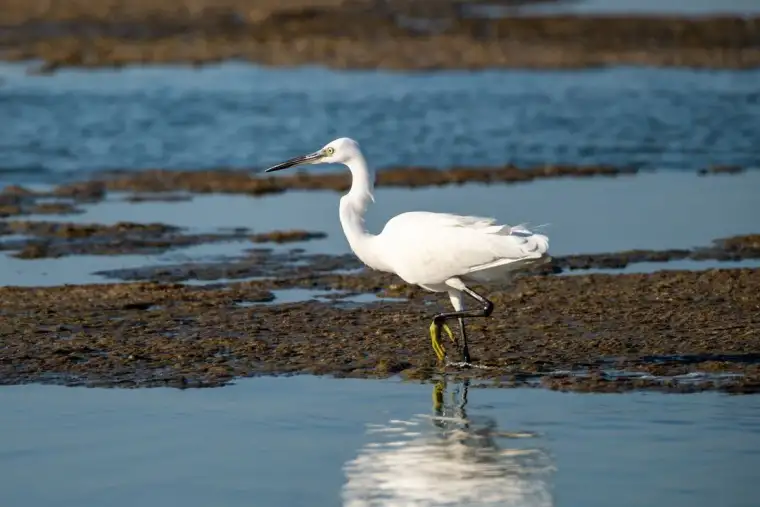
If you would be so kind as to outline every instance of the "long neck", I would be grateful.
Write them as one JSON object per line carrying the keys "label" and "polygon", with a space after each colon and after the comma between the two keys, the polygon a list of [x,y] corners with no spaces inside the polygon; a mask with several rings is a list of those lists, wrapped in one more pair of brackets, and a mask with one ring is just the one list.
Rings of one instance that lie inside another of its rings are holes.
{"label": "long neck", "polygon": [[341,198],[339,214],[342,228],[352,250],[362,262],[374,269],[386,271],[387,267],[380,257],[377,248],[377,237],[366,230],[364,222],[364,217],[370,202],[374,200],[373,194],[374,186],[374,175],[368,167],[362,154],[358,154],[345,163],[351,171],[352,179],[352,184],[348,193]]}

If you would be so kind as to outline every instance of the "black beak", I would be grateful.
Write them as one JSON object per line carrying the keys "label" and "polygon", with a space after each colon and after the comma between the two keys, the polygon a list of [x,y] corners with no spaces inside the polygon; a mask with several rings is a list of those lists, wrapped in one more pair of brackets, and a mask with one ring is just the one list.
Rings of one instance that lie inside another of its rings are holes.
{"label": "black beak", "polygon": [[306,155],[299,156],[291,159],[284,162],[271,167],[265,170],[265,172],[272,172],[281,170],[293,167],[299,165],[311,163],[316,160],[320,159],[323,155],[322,150],[314,153]]}

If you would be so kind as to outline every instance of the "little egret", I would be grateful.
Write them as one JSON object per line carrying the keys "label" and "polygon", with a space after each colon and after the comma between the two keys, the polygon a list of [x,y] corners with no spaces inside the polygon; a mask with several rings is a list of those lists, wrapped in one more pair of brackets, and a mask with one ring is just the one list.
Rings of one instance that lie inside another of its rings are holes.
{"label": "little egret", "polygon": [[[348,167],[352,176],[351,190],[340,199],[339,215],[342,228],[352,250],[363,263],[372,269],[396,274],[407,283],[417,285],[431,292],[447,292],[455,311],[434,315],[429,329],[433,348],[439,361],[444,362],[446,353],[440,339],[442,329],[447,333],[450,340],[457,343],[445,320],[452,318],[458,318],[461,335],[462,360],[468,365],[470,361],[464,318],[490,316],[493,310],[493,303],[468,287],[465,282],[485,283],[503,279],[511,272],[530,264],[547,260],[548,237],[534,233],[521,226],[512,227],[496,223],[492,218],[417,211],[403,213],[389,220],[380,234],[372,235],[364,228],[364,216],[370,201],[374,202],[374,172],[370,170],[357,142],[349,138],[341,138],[331,142],[316,152],[296,157],[269,168],[267,173],[305,164],[338,163]],[[481,306],[480,310],[465,310],[463,294],[467,294]]]}

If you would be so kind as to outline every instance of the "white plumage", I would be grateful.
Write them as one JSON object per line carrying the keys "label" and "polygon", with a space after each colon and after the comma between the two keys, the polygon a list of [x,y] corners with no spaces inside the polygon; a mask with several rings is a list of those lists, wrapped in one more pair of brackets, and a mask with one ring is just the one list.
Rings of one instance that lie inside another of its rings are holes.
{"label": "white plumage", "polygon": [[425,212],[407,212],[390,219],[379,236],[393,271],[408,283],[424,286],[438,286],[453,277],[480,282],[487,282],[499,279],[506,273],[543,257],[548,249],[548,239],[545,235],[535,234],[524,228],[498,224],[492,218]]}
{"label": "white plumage", "polygon": [[[548,456],[539,449],[499,449],[486,437],[461,431],[447,432],[441,435],[431,435],[415,426],[425,423],[423,418],[396,425],[405,433],[391,432],[392,440],[365,446],[356,457],[345,465],[346,480],[341,493],[344,507],[550,507],[554,505],[550,480],[552,472]],[[396,429],[391,421],[387,429]]]}
{"label": "white plumage", "polygon": [[[436,315],[431,326],[432,345],[441,361],[445,352],[439,340],[441,329],[445,330],[453,341],[453,335],[444,320],[457,317],[460,324],[464,363],[470,362],[463,317],[489,316],[493,307],[492,303],[468,287],[465,282],[486,283],[502,279],[511,272],[536,262],[548,260],[549,239],[544,235],[534,233],[524,227],[500,224],[490,218],[418,211],[403,213],[389,220],[380,234],[374,235],[366,231],[363,217],[370,202],[374,202],[374,174],[369,168],[358,144],[350,138],[342,138],[331,142],[320,150],[311,154],[297,157],[266,170],[270,172],[302,164],[339,163],[346,165],[352,173],[352,185],[350,191],[341,198],[339,212],[342,228],[353,252],[370,268],[396,274],[408,283],[417,285],[434,292],[448,292],[455,312]],[[482,311],[464,311],[463,294],[468,294],[482,305]]]}
{"label": "white plumage", "polygon": [[[500,431],[491,417],[468,417],[460,408],[445,404],[440,414],[433,417],[416,416],[408,420],[392,420],[383,425],[372,425],[368,432],[372,438],[344,468],[346,477],[341,493],[344,507],[553,507],[552,483],[556,467],[551,456],[530,442],[531,434]],[[501,446],[506,442],[513,444],[506,448]]]}

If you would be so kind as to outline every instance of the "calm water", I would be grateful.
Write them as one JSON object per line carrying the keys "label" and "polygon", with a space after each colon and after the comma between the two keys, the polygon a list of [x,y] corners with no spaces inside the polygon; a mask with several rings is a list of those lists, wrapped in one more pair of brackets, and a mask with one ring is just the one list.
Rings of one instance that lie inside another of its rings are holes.
{"label": "calm water", "polygon": [[[430,74],[335,72],[317,69],[269,70],[230,63],[204,69],[156,68],[90,72],[65,71],[52,76],[29,76],[24,66],[0,64],[0,187],[13,182],[48,184],[106,169],[260,167],[321,145],[340,134],[358,138],[375,167],[408,164],[436,166],[564,163],[634,165],[662,170],[632,178],[550,181],[517,185],[378,190],[367,225],[376,232],[393,214],[416,209],[495,216],[507,222],[544,226],[556,255],[629,249],[704,246],[717,237],[758,232],[760,173],[703,178],[687,172],[713,163],[760,167],[760,114],[759,71],[721,72],[621,68],[578,72],[446,72]],[[748,507],[758,502],[754,480],[760,467],[760,398],[717,395],[577,395],[535,390],[470,390],[467,404],[446,394],[442,418],[436,418],[429,385],[300,377],[251,379],[223,389],[178,391],[162,389],[128,391],[30,386],[0,387],[0,505],[7,507],[176,505],[335,506],[631,506]],[[243,225],[257,232],[291,228],[323,230],[329,237],[303,245],[314,252],[347,253],[337,219],[336,192],[286,193],[275,197],[199,196],[189,202],[129,204],[117,194],[77,215],[52,218],[84,222],[164,222],[203,232]],[[105,281],[96,271],[149,264],[219,260],[239,255],[251,244],[233,242],[180,249],[154,256],[85,256],[29,261],[0,256],[0,285],[45,285]],[[284,292],[280,295],[295,300],[320,294]]]}
{"label": "calm water", "polygon": [[[423,210],[493,216],[507,223],[529,222],[550,235],[555,255],[608,252],[639,248],[652,249],[707,247],[713,239],[757,232],[760,228],[760,205],[756,189],[760,187],[760,170],[739,176],[700,177],[683,172],[665,172],[626,178],[579,180],[550,180],[521,185],[473,185],[425,188],[415,190],[379,188],[367,218],[367,227],[378,233],[389,218],[404,211]],[[77,222],[117,223],[121,221],[170,223],[199,232],[211,232],[226,227],[248,227],[257,232],[293,229],[319,230],[329,234],[326,239],[274,248],[301,247],[315,253],[342,254],[350,252],[337,218],[338,192],[287,192],[283,194],[255,198],[232,195],[204,195],[185,202],[128,203],[116,195],[108,202],[87,207],[83,214],[58,217],[63,220]],[[0,285],[56,285],[66,283],[103,282],[108,279],[92,274],[101,271],[150,265],[189,262],[217,262],[242,255],[252,243],[238,241],[178,249],[160,255],[98,256],[79,256],[37,260],[18,260],[0,252]],[[726,265],[712,262],[691,266],[704,268]],[[633,266],[629,269],[652,270],[652,266]],[[29,219],[50,220],[46,215]]]}
{"label": "calm water", "polygon": [[9,507],[61,507],[91,505],[271,506],[584,506],[591,507],[659,505],[701,507],[749,507],[757,504],[756,478],[760,463],[760,398],[710,394],[688,395],[629,394],[625,395],[563,394],[540,390],[487,390],[470,388],[465,402],[463,385],[448,385],[439,413],[434,409],[431,385],[300,377],[246,380],[233,387],[210,390],[110,390],[29,386],[0,388],[0,504]]}
{"label": "calm water", "polygon": [[52,76],[29,76],[22,65],[0,64],[0,113],[4,126],[0,142],[0,179],[7,181],[52,181],[63,176],[107,169],[231,167],[262,167],[292,155],[320,147],[332,138],[347,135],[359,140],[376,167],[406,164],[446,167],[456,165],[499,165],[511,162],[523,166],[548,163],[633,165],[661,169],[697,169],[714,163],[760,167],[760,113],[759,70],[740,72],[623,68],[566,72],[512,71],[415,73],[337,72],[313,68],[291,69],[263,69],[233,62],[197,70],[185,68],[131,68],[120,71],[63,71]]}
{"label": "calm water", "polygon": [[[757,190],[760,186],[760,170],[740,176],[698,177],[692,174],[649,174],[628,178],[599,178],[591,180],[550,180],[522,185],[473,185],[424,188],[413,190],[380,187],[375,193],[375,203],[368,210],[366,227],[378,233],[389,218],[405,211],[424,210],[496,217],[507,223],[525,223],[543,230],[552,237],[552,252],[558,255],[614,251],[636,248],[666,249],[706,246],[717,237],[756,232],[760,226],[760,202],[757,198]],[[325,231],[329,237],[322,241],[312,241],[303,245],[327,253],[350,253],[338,219],[338,202],[340,194],[335,192],[288,192],[254,199],[244,196],[200,196],[189,202],[134,204],[116,201],[91,207],[93,211],[67,217],[71,221],[113,223],[129,218],[139,222],[148,222],[153,218],[200,231],[226,227],[250,227],[256,231],[299,228]]]}

